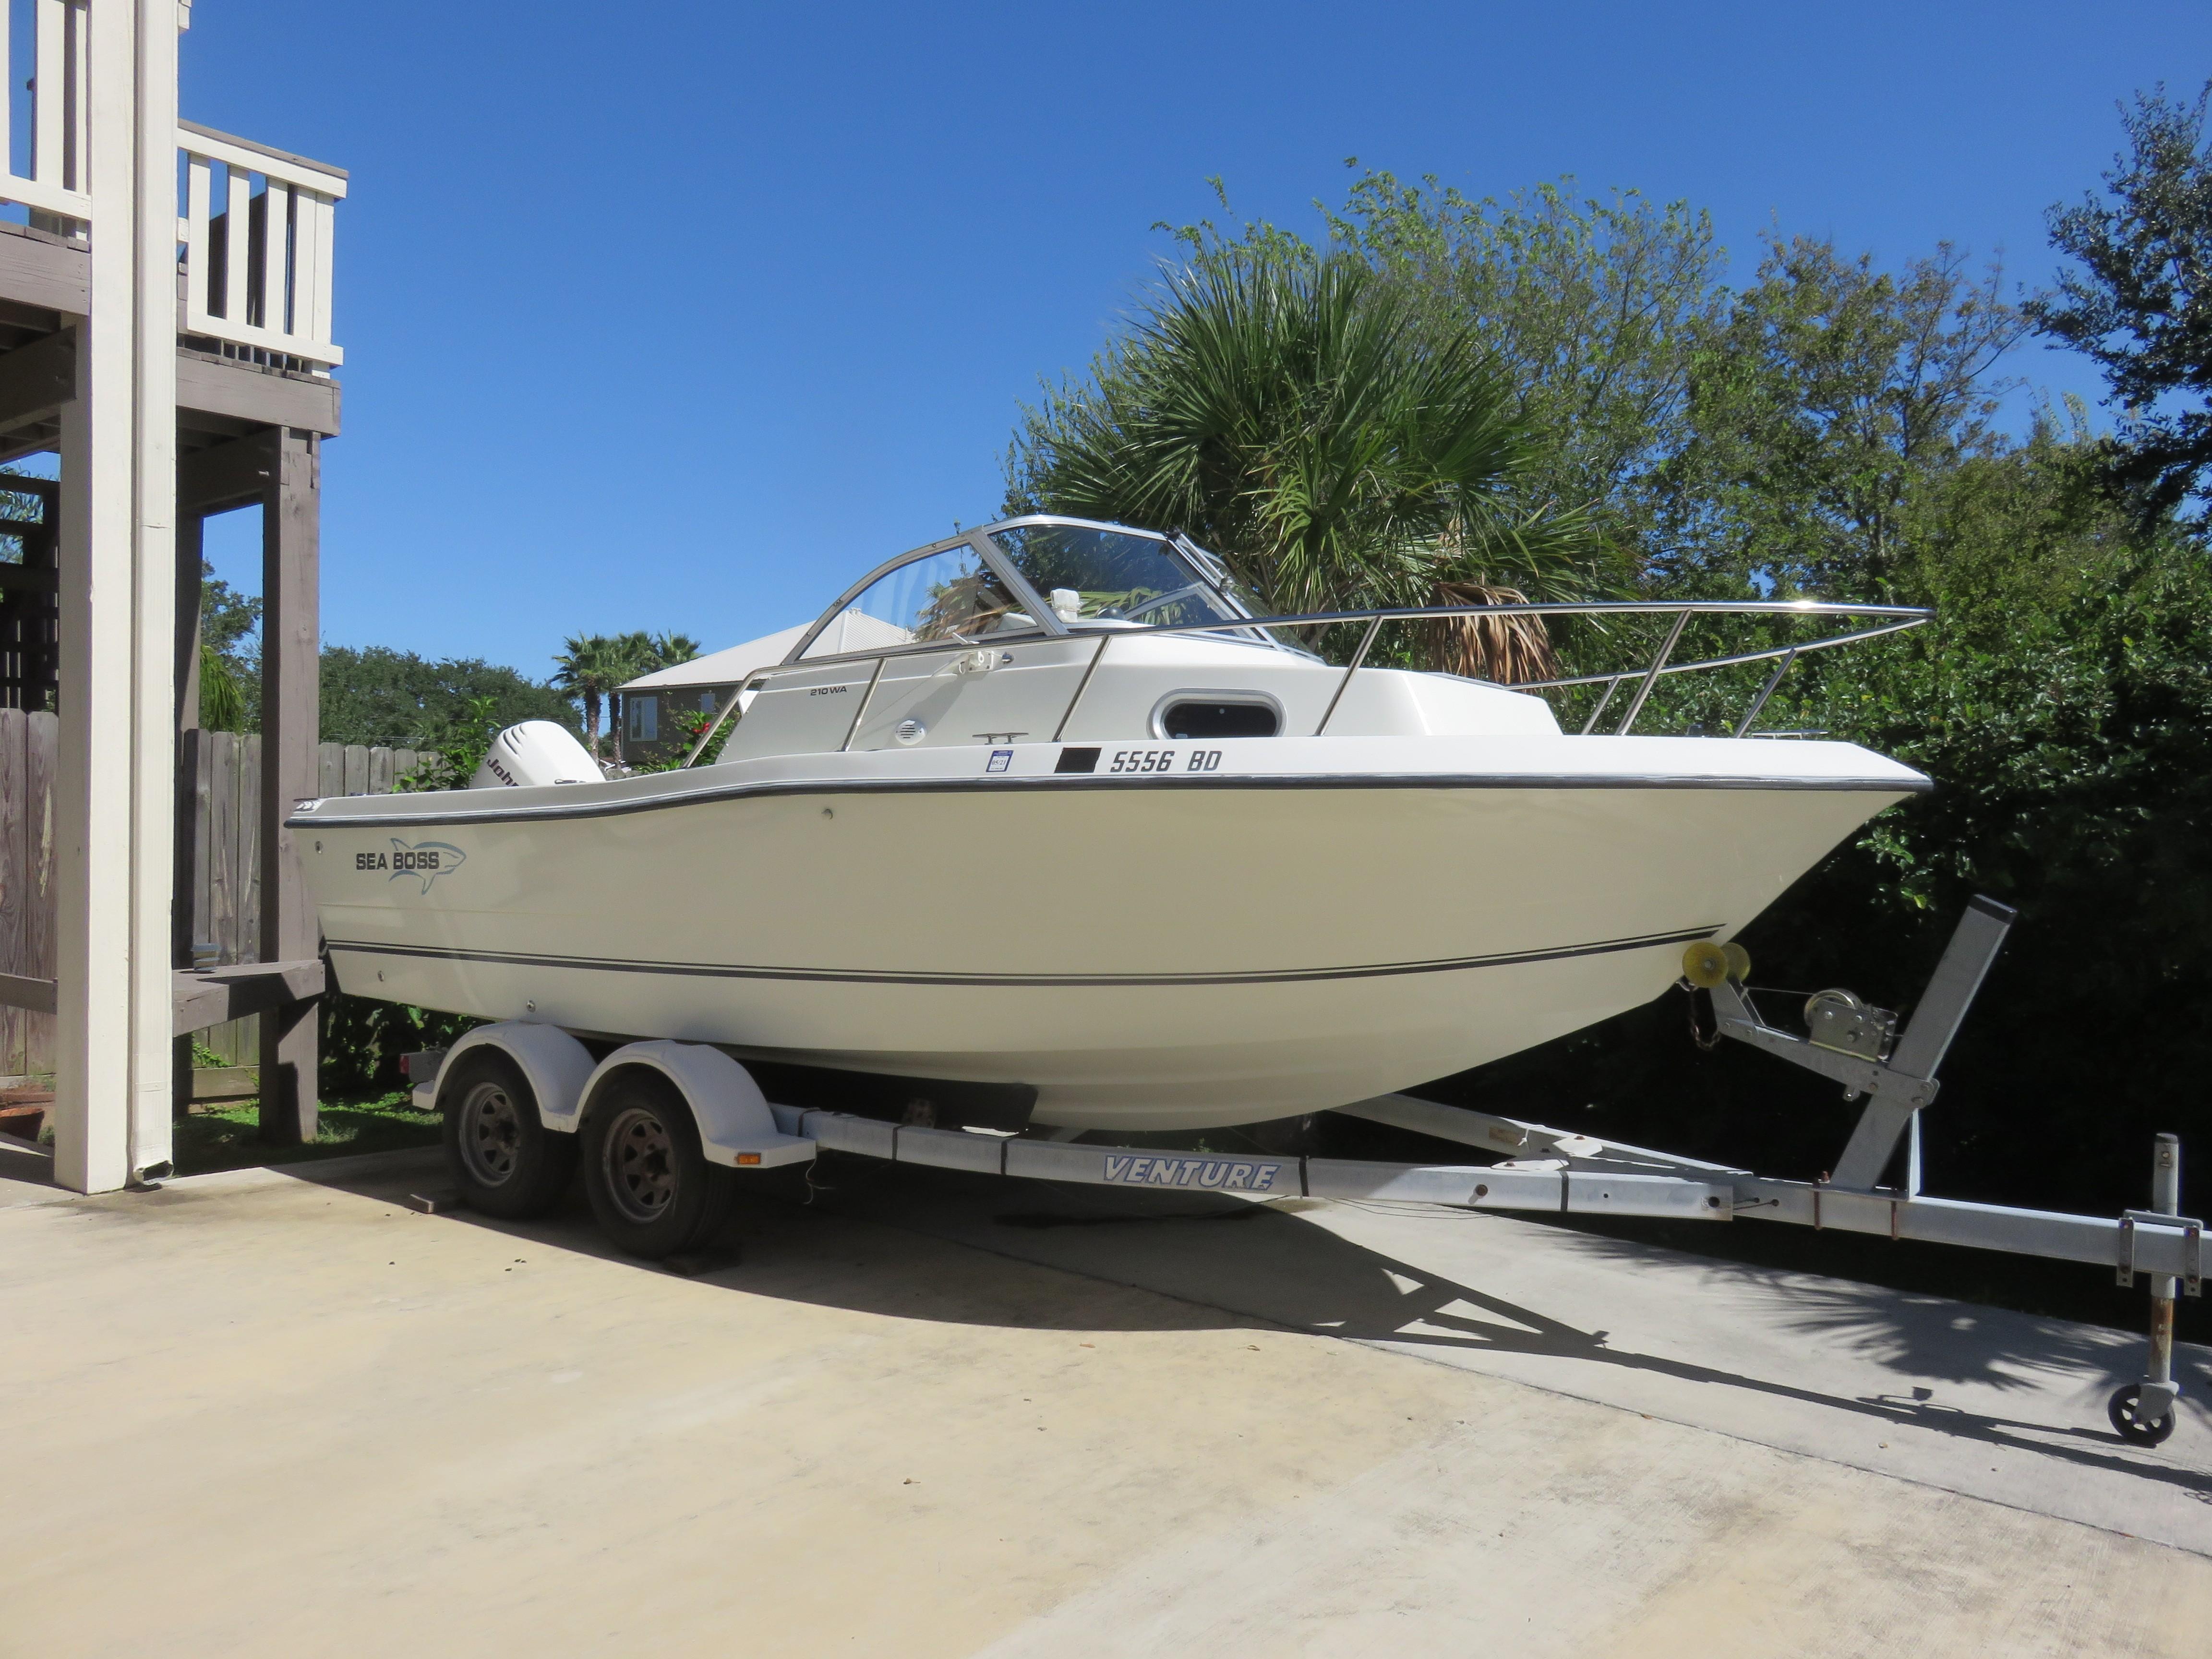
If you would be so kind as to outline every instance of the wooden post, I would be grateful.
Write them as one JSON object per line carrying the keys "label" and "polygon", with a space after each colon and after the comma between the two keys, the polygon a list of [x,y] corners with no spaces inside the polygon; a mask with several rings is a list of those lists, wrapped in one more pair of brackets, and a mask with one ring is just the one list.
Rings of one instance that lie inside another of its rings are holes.
{"label": "wooden post", "polygon": [[[199,744],[199,671],[204,518],[180,501],[176,537],[176,590],[174,641],[174,707],[178,748],[173,798],[174,870],[172,890],[171,963],[176,968],[193,967],[195,873],[203,860]],[[172,1039],[172,1116],[186,1115],[191,1098],[194,1038],[190,1035]]]}
{"label": "wooden post", "polygon": [[202,623],[201,599],[204,518],[181,502],[176,533],[176,593],[174,641],[174,702],[176,730],[180,733],[200,726],[199,661]]}
{"label": "wooden post", "polygon": [[[262,869],[259,946],[263,962],[307,959],[320,953],[319,927],[299,872],[292,832],[283,827],[296,802],[319,795],[319,440],[313,434],[279,428],[268,435],[276,450],[276,475],[263,497],[263,697],[260,810]],[[283,1146],[313,1140],[316,1133],[318,1040],[314,1003],[304,1003],[261,1017],[260,1131],[263,1139]]]}
{"label": "wooden post", "polygon": [[[30,810],[28,716],[22,709],[0,708],[0,969],[10,974],[35,976],[27,963],[26,933],[34,900],[29,874]],[[32,1014],[17,1007],[0,1009],[0,1072],[19,1076],[27,1072],[26,1029]]]}

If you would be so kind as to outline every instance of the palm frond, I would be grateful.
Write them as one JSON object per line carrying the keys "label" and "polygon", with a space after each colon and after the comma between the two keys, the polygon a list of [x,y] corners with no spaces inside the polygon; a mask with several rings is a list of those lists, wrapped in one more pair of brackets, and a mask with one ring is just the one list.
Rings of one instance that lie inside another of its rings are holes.
{"label": "palm frond", "polygon": [[210,643],[202,641],[199,658],[199,725],[208,730],[235,732],[243,728],[246,719],[245,696],[228,660]]}
{"label": "palm frond", "polygon": [[[1433,617],[1421,625],[1420,648],[1431,668],[1500,684],[1516,684],[1559,678],[1559,659],[1542,617],[1530,615]],[[1429,603],[1437,605],[1492,606],[1529,604],[1528,596],[1516,588],[1469,581],[1437,581]]]}
{"label": "palm frond", "polygon": [[1279,612],[1425,603],[1438,580],[1513,580],[1559,587],[1597,563],[1593,530],[1583,516],[1516,508],[1513,492],[1534,452],[1482,341],[1469,329],[1439,336],[1399,287],[1381,282],[1364,261],[1261,245],[1216,250],[1164,278],[1122,336],[1095,362],[1089,382],[1053,387],[1016,437],[1010,498],[1043,509],[1186,531],[1217,552],[1269,609]]}

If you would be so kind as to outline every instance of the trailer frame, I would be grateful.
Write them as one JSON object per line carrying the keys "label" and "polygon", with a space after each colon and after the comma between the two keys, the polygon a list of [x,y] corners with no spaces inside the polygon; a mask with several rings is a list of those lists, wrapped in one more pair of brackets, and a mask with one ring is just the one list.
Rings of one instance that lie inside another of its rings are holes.
{"label": "trailer frame", "polygon": [[[2122,1287],[2148,1273],[2151,1305],[2144,1376],[2109,1397],[2108,1419],[2126,1440],[2153,1446],[2170,1437],[2179,1419],[2172,1357],[2174,1296],[2203,1294],[2205,1223],[2180,1212],[2181,1145],[2170,1133],[2155,1137],[2150,1206],[2108,1218],[1937,1198],[1921,1192],[1920,1115],[1938,1097],[1937,1071],[2016,917],[2010,908],[1980,896],[1971,902],[1901,1036],[1894,1016],[1838,990],[1814,997],[1803,1036],[1768,1023],[1745,982],[1749,960],[1739,946],[1701,941],[1686,951],[1683,989],[1711,1000],[1712,1042],[1732,1039],[1829,1079],[1865,1103],[1833,1170],[1816,1182],[1796,1181],[1404,1095],[1389,1095],[1333,1109],[1337,1113],[1504,1155],[1493,1164],[1411,1164],[1286,1153],[1189,1152],[880,1118],[767,1102],[739,1062],[708,1045],[660,1040],[622,1044],[593,1063],[577,1038],[554,1027],[517,1022],[477,1027],[451,1053],[494,1045],[526,1063],[544,1128],[574,1135],[603,1080],[629,1068],[650,1069],[675,1086],[696,1119],[705,1158],[733,1171],[811,1162],[819,1151],[980,1175],[1268,1200],[1288,1198],[1391,1202],[1565,1217],[1634,1217],[1715,1224],[1752,1219],[2110,1267]],[[447,1051],[405,1057],[418,1105],[453,1109],[441,1093]]]}

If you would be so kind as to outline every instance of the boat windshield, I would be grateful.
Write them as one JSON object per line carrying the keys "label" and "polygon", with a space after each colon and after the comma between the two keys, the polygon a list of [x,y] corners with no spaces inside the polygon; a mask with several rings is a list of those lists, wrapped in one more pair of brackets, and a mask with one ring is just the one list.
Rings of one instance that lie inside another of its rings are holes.
{"label": "boat windshield", "polygon": [[1062,623],[1122,622],[1156,626],[1183,626],[1215,621],[1237,623],[1243,617],[1211,578],[1158,538],[1108,529],[1057,524],[1030,524],[993,530],[992,538],[1034,591],[1045,598]]}
{"label": "boat windshield", "polygon": [[882,575],[827,622],[801,654],[805,659],[938,641],[951,642],[1039,630],[1039,623],[1024,611],[974,548],[963,544],[908,562]]}

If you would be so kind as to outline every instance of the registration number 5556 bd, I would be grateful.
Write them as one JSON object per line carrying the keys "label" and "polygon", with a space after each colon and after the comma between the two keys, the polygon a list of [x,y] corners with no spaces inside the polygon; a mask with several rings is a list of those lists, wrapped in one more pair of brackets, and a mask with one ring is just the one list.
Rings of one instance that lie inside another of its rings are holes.
{"label": "registration number 5556 bd", "polygon": [[1222,760],[1223,750],[1200,749],[1182,752],[1171,749],[1130,749],[1115,750],[1108,769],[1111,773],[1206,773],[1218,769]]}

